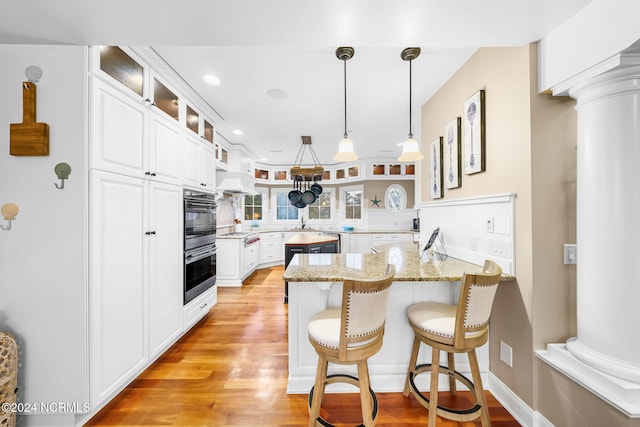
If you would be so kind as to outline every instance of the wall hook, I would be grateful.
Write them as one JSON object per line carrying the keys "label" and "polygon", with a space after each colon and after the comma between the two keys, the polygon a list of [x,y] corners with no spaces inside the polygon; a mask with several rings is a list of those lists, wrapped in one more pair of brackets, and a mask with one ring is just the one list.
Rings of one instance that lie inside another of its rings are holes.
{"label": "wall hook", "polygon": [[57,176],[60,180],[60,184],[59,186],[56,182],[54,185],[59,189],[64,189],[64,182],[69,176],[71,172],[71,168],[69,164],[62,162],[63,163],[59,163],[55,166],[54,170]]}
{"label": "wall hook", "polygon": [[3,215],[4,219],[8,221],[8,226],[4,226],[0,224],[0,228],[3,230],[10,230],[13,220],[17,215],[19,211],[19,206],[14,203],[8,203],[3,205],[0,209],[0,211]]}

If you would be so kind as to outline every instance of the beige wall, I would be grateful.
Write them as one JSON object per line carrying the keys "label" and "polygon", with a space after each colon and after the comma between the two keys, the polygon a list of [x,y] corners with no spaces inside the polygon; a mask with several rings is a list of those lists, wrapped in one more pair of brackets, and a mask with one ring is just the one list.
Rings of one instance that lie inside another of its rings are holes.
{"label": "beige wall", "polygon": [[[478,50],[469,60],[422,108],[422,147],[425,157],[421,166],[425,170],[430,161],[427,144],[444,133],[444,124],[463,114],[462,107],[465,100],[479,89],[485,89],[486,135],[486,172],[462,176],[462,188],[445,190],[445,199],[512,192],[516,193],[516,281],[505,284],[499,288],[492,314],[490,346],[490,370],[530,406],[534,408],[534,350],[544,348],[547,342],[565,341],[575,323],[575,304],[571,297],[571,267],[562,265],[562,243],[571,243],[575,235],[575,190],[571,191],[575,178],[575,116],[573,100],[536,94],[537,74],[536,44],[515,48],[486,48]],[[500,340],[513,347],[513,367],[509,367],[499,359]],[[422,183],[421,200],[429,201],[428,186]]]}
{"label": "beige wall", "polygon": [[384,197],[386,189],[393,184],[398,184],[402,186],[407,193],[407,208],[413,208],[415,203],[414,186],[414,180],[380,180],[378,181],[374,180],[364,181],[364,198],[366,202],[365,205],[366,208],[373,208],[370,200],[374,200],[374,196],[383,201],[379,204],[379,208],[385,208]]}
{"label": "beige wall", "polygon": [[537,410],[544,414],[545,418],[556,426],[561,427],[565,426],[596,427],[640,427],[640,418],[631,419],[592,393],[571,380],[563,374],[537,359],[536,376],[538,380],[538,401]]}

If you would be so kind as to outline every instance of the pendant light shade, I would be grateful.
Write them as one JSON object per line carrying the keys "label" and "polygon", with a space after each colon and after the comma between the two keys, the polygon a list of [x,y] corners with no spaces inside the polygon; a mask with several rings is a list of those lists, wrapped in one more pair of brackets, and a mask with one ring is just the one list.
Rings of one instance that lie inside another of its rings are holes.
{"label": "pendant light shade", "polygon": [[347,93],[346,70],[346,61],[352,58],[354,54],[354,49],[351,47],[339,47],[336,51],[336,55],[339,60],[343,61],[344,67],[344,130],[343,139],[340,141],[337,154],[333,157],[335,161],[343,162],[354,161],[358,159],[358,157],[354,150],[353,143],[348,137],[347,128]]}
{"label": "pendant light shade", "polygon": [[408,138],[404,143],[402,152],[397,161],[406,162],[416,161],[425,158],[420,152],[418,141],[413,138],[412,129],[412,116],[411,112],[412,90],[412,60],[418,57],[422,49],[415,47],[410,47],[405,49],[401,53],[401,58],[406,61],[409,61],[409,131]]}
{"label": "pendant light shade", "polygon": [[403,143],[403,149],[401,154],[398,158],[398,161],[404,162],[408,162],[420,160],[425,157],[420,153],[419,145],[417,140],[412,137],[408,139]]}
{"label": "pendant light shade", "polygon": [[335,161],[345,162],[354,161],[358,159],[358,157],[354,150],[353,143],[349,138],[343,138],[339,143],[338,151],[334,157]]}

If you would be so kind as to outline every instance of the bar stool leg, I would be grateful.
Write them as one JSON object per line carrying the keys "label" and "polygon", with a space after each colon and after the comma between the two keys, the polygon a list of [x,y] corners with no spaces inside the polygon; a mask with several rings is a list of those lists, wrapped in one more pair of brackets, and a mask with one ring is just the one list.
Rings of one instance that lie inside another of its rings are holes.
{"label": "bar stool leg", "polygon": [[[449,386],[450,394],[454,396],[457,394],[456,381],[454,376],[453,375],[449,375]],[[455,360],[454,358],[455,354],[450,352],[448,354],[447,352],[448,358],[448,367],[451,371],[455,371]]]}
{"label": "bar stool leg", "polygon": [[311,407],[308,414],[310,414],[308,427],[316,427],[316,420],[320,414],[320,410],[324,395],[327,374],[328,366],[328,361],[320,357],[319,356],[314,389],[314,393]]}
{"label": "bar stool leg", "polygon": [[417,336],[414,335],[414,340],[410,358],[410,361],[407,375],[403,392],[404,397],[408,397],[410,393],[410,374],[416,369],[418,353],[419,351],[420,341]]}
{"label": "bar stool leg", "polygon": [[428,424],[429,427],[436,427],[437,417],[438,393],[439,366],[440,350],[434,347],[432,349],[431,374],[429,394]]}
{"label": "bar stool leg", "polygon": [[372,412],[373,408],[372,403],[372,399],[369,391],[370,387],[370,381],[367,360],[364,360],[357,363],[361,405],[361,407],[364,427],[373,427],[375,423],[372,417]]}
{"label": "bar stool leg", "polygon": [[481,422],[483,427],[490,427],[491,425],[489,413],[486,400],[484,393],[477,357],[475,349],[472,349],[468,354],[472,376],[477,402],[481,407],[481,414],[480,412]]}

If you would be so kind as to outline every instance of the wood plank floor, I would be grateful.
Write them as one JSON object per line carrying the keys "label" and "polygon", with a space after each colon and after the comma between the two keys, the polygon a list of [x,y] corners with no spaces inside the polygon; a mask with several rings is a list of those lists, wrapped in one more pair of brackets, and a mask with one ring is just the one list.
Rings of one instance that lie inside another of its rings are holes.
{"label": "wood plank floor", "polygon": [[[283,302],[282,266],[259,270],[247,280],[242,288],[222,288],[218,290],[218,302],[204,319],[183,337],[85,425],[93,426],[225,426],[229,427],[268,426],[306,426],[308,422],[307,395],[287,395],[287,307]],[[427,411],[412,398],[406,398],[400,393],[378,393],[379,407],[377,426],[427,426]],[[347,394],[328,394],[323,405],[323,416],[338,426],[355,425],[360,423],[359,397],[357,393]],[[493,427],[511,427],[519,425],[491,394],[486,393]],[[438,426],[479,426],[480,423],[459,423],[438,419]],[[462,392],[456,397],[448,397],[452,402],[456,400],[464,405],[467,398]]]}

